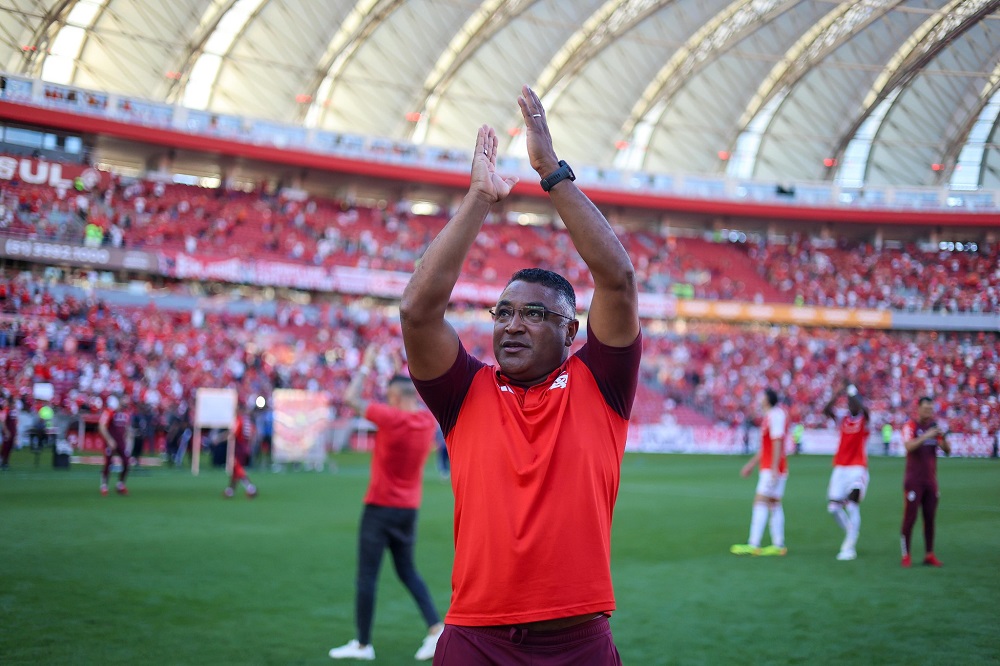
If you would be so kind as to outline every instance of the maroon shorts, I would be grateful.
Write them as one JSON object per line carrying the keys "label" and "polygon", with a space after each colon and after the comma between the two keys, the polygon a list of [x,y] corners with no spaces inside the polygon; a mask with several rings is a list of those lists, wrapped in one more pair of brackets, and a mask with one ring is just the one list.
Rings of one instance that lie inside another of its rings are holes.
{"label": "maroon shorts", "polygon": [[614,643],[608,617],[599,617],[576,626],[554,631],[532,631],[520,628],[473,627],[446,625],[437,645],[433,662],[434,666],[506,666],[510,665],[539,666],[621,666],[621,659]]}

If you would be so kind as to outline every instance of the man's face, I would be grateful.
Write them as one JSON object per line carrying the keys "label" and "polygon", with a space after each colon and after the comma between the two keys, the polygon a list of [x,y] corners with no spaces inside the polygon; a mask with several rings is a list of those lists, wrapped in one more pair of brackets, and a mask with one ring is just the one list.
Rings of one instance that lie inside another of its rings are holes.
{"label": "man's face", "polygon": [[399,408],[403,400],[403,390],[396,384],[390,384],[386,390],[386,402],[390,407]]}
{"label": "man's face", "polygon": [[[506,322],[494,321],[493,340],[493,352],[501,369],[509,378],[526,385],[538,384],[565,360],[579,327],[579,321],[566,318],[574,316],[556,290],[536,283],[517,281],[508,285],[498,301],[495,311],[500,308],[514,310],[513,318]],[[535,323],[527,322],[520,309],[526,307],[540,307],[566,316],[547,313],[542,321]]]}
{"label": "man's face", "polygon": [[934,410],[933,403],[926,401],[922,401],[918,407],[918,416],[919,420],[924,421],[931,420],[934,416]]}

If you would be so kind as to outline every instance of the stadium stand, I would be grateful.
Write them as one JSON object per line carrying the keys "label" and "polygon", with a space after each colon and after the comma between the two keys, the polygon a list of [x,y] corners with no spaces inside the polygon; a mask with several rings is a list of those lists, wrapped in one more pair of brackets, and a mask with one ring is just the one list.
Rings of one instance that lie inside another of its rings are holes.
{"label": "stadium stand", "polygon": [[[103,245],[208,256],[246,256],[325,267],[342,266],[408,272],[446,220],[446,215],[414,215],[398,203],[381,209],[317,197],[301,202],[269,195],[140,180],[115,178],[105,190],[90,193],[62,191],[48,186],[11,181],[0,183],[0,233],[13,237],[83,243],[87,223],[101,227]],[[913,243],[900,248],[880,248],[856,242],[831,243],[825,240],[797,237],[784,244],[757,239],[742,243],[678,236],[659,238],[649,231],[621,230],[622,239],[632,257],[644,290],[653,293],[670,292],[677,285],[690,285],[689,295],[700,299],[842,307],[891,308],[896,310],[989,313],[1000,311],[1000,246],[993,244],[962,252],[922,248]],[[590,286],[583,262],[566,260],[567,253],[549,251],[569,244],[567,232],[555,227],[500,223],[486,227],[469,257],[465,270],[490,282],[502,281],[521,265],[532,264],[563,273],[577,285]]]}
{"label": "stadium stand", "polygon": [[[337,415],[344,411],[338,400],[363,347],[374,341],[385,346],[386,359],[399,348],[393,289],[370,294],[362,288],[342,293],[318,280],[289,284],[261,281],[247,267],[272,262],[274,270],[324,276],[342,268],[399,285],[449,217],[447,185],[433,214],[416,214],[400,184],[367,182],[368,197],[333,196],[265,183],[202,187],[183,183],[161,165],[137,178],[104,171],[91,183],[55,177],[88,166],[46,158],[50,177],[46,183],[36,157],[20,157],[20,172],[0,182],[0,242],[61,243],[39,262],[35,245],[0,255],[0,379],[8,389],[26,397],[34,381],[52,382],[59,402],[69,411],[87,411],[113,391],[126,391],[142,402],[152,395],[162,416],[201,386],[235,386],[243,400],[284,386],[326,392]],[[646,347],[634,417],[636,424],[739,430],[756,418],[755,397],[765,385],[780,387],[789,404],[792,421],[819,429],[826,425],[815,407],[846,377],[863,387],[876,422],[901,425],[915,396],[933,392],[953,431],[992,437],[1000,428],[996,321],[970,319],[943,332],[944,315],[993,315],[1000,312],[1000,245],[988,225],[963,231],[964,243],[938,241],[939,227],[903,233],[883,242],[881,228],[863,223],[840,236],[835,225],[800,227],[793,218],[754,221],[743,233],[719,228],[725,220],[705,216],[675,226],[668,218],[629,215],[626,204],[609,217],[634,262],[643,295],[658,297],[659,315],[647,313]],[[479,357],[491,358],[490,327],[482,311],[483,293],[493,294],[517,268],[531,264],[560,272],[583,292],[591,286],[584,264],[569,251],[569,234],[546,213],[539,224],[519,224],[510,212],[491,218],[470,252],[464,272],[485,288],[477,297],[455,306],[463,340]],[[684,301],[831,309],[834,317],[853,309],[922,315],[898,330],[781,326],[778,319],[752,312],[726,324],[701,315],[685,320],[669,304]],[[68,266],[59,262],[69,248],[144,252],[142,267],[117,262],[114,277],[87,264],[87,257]],[[362,136],[350,151],[360,158],[429,159],[425,149],[404,150]],[[107,96],[77,96],[92,114],[107,114]],[[436,159],[445,173],[468,158],[461,150]],[[58,87],[45,85],[45,105],[66,105]],[[216,272],[205,268],[230,263]]]}
{"label": "stadium stand", "polygon": [[[4,275],[0,282],[1,331],[0,382],[25,396],[35,381],[53,382],[59,404],[74,413],[113,392],[126,391],[142,402],[155,392],[161,414],[180,401],[190,401],[195,386],[237,386],[242,400],[282,387],[326,392],[339,413],[343,408],[338,398],[359,360],[358,351],[372,342],[381,344],[385,355],[399,352],[398,324],[390,307],[378,308],[350,300],[305,307],[287,301],[279,303],[274,314],[239,314],[225,310],[161,310],[151,303],[144,307],[110,305],[97,299],[56,294],[43,283],[29,277]],[[635,419],[638,424],[671,421],[680,425],[739,424],[755,415],[754,402],[763,386],[780,386],[789,401],[793,421],[822,428],[823,416],[810,406],[823,403],[825,393],[848,377],[864,388],[875,422],[902,425],[917,395],[940,395],[940,408],[953,431],[978,434],[1000,430],[1000,341],[995,333],[959,333],[868,331],[845,329],[809,329],[692,323],[684,333],[647,333]],[[481,313],[460,314],[464,342],[479,355],[491,356],[490,327]]]}

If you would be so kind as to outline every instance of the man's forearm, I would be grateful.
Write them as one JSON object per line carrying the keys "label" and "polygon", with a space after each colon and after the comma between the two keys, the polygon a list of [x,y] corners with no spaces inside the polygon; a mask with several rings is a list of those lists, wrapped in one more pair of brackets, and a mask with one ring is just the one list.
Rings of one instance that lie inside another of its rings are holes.
{"label": "man's forearm", "polygon": [[370,373],[369,369],[362,365],[355,372],[343,396],[344,403],[348,405],[362,416],[360,406],[363,384],[366,378]]}
{"label": "man's forearm", "polygon": [[596,206],[573,182],[563,181],[551,189],[550,198],[568,231],[576,249],[590,270],[596,285],[608,288],[628,288],[629,277],[634,271],[630,258],[605,217]]}

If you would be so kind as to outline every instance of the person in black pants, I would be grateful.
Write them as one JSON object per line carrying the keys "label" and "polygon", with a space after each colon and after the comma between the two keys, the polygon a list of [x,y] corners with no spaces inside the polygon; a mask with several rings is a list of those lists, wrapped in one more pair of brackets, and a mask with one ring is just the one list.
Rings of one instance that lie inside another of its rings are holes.
{"label": "person in black pants", "polygon": [[425,463],[434,446],[434,436],[438,428],[437,420],[422,406],[410,378],[399,374],[390,379],[386,392],[386,404],[370,403],[361,398],[363,385],[374,364],[376,349],[371,346],[365,353],[363,364],[354,376],[344,396],[344,402],[377,427],[371,466],[370,482],[364,502],[359,535],[355,606],[356,638],[328,652],[332,659],[374,660],[375,654],[371,639],[377,581],[384,550],[390,551],[397,575],[413,597],[427,626],[427,633],[415,655],[416,660],[427,660],[433,658],[438,639],[444,628],[426,585],[414,565],[417,516],[422,497],[422,482]]}

